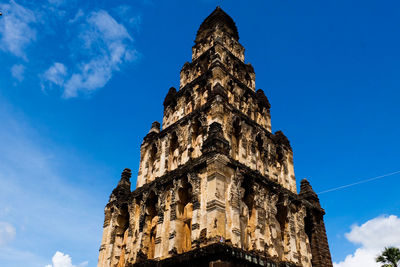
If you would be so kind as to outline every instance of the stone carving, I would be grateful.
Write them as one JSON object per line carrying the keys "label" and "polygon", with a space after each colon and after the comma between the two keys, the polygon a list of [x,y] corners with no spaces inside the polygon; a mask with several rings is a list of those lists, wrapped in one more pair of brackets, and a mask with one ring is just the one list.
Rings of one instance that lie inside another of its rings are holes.
{"label": "stone carving", "polygon": [[302,181],[300,194],[297,194],[293,163],[293,153],[288,138],[280,131],[273,134],[271,130],[270,104],[263,90],[255,88],[255,74],[252,65],[244,63],[244,49],[239,42],[239,37],[234,21],[218,7],[200,26],[192,51],[192,62],[185,63],[181,70],[179,91],[171,86],[164,100],[164,115],[162,123],[154,122],[149,132],[143,139],[136,189],[131,191],[131,170],[125,169],[117,186],[112,192],[105,210],[104,228],[99,257],[98,267],[146,266],[169,266],[179,263],[189,266],[196,258],[206,266],[213,266],[214,259],[218,259],[228,266],[256,266],[328,267],[332,265],[323,219],[324,211],[320,205],[318,197],[306,180]]}

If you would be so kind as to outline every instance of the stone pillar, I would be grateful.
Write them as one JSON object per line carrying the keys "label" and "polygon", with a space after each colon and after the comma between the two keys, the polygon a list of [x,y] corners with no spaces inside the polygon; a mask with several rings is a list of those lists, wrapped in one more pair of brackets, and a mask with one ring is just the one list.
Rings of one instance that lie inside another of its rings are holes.
{"label": "stone pillar", "polygon": [[201,244],[196,244],[196,241],[198,241],[200,237],[201,213],[200,207],[201,195],[201,179],[198,175],[194,173],[190,173],[188,176],[188,180],[192,186],[193,193],[192,191],[192,199],[191,201],[193,206],[192,217],[192,226],[191,224],[192,230],[191,238],[192,244],[192,248],[196,248],[195,247],[200,245]]}
{"label": "stone pillar", "polygon": [[215,152],[217,153],[212,159],[207,162],[207,200],[206,204],[207,222],[207,238],[221,238],[225,239],[226,235],[225,233],[226,229],[225,212],[226,214],[225,205],[225,200],[227,183],[224,171],[226,167],[228,160],[226,156],[229,152],[230,147],[228,142],[224,137],[224,136],[221,124],[214,122],[209,126],[208,136],[203,145],[202,152],[205,153]]}
{"label": "stone pillar", "polygon": [[156,228],[155,248],[154,259],[158,259],[162,258],[163,250],[162,244],[164,227],[163,227],[166,205],[166,197],[167,193],[165,192],[160,192],[160,193],[158,201],[158,205],[157,215],[158,219]]}
{"label": "stone pillar", "polygon": [[207,216],[207,236],[210,238],[217,238],[221,237],[225,238],[225,227],[226,223],[225,218],[225,200],[226,182],[226,178],[220,170],[224,168],[225,163],[220,157],[219,162],[216,158],[208,167],[207,186],[207,204],[206,208]]}
{"label": "stone pillar", "polygon": [[177,253],[177,232],[176,230],[178,226],[179,228],[179,224],[177,221],[177,202],[178,198],[177,196],[179,187],[178,182],[179,181],[174,181],[174,186],[171,190],[171,198],[170,211],[169,220],[170,218],[168,233],[168,241],[167,239],[168,245],[168,254],[169,256],[178,254]]}
{"label": "stone pillar", "polygon": [[236,170],[231,179],[228,199],[229,201],[230,212],[228,216],[228,226],[230,226],[230,232],[231,233],[227,232],[227,238],[230,238],[233,246],[237,247],[241,247],[241,223],[240,219],[241,219],[240,215],[241,199],[241,184],[243,180],[243,176],[238,169]]}

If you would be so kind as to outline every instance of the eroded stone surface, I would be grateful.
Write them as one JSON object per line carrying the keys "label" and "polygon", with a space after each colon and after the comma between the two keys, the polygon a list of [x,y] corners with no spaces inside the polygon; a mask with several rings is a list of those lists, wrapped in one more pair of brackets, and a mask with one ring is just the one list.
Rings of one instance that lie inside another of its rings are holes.
{"label": "eroded stone surface", "polygon": [[[293,164],[293,154],[289,141],[281,131],[271,133],[270,103],[262,90],[255,90],[255,74],[252,65],[244,63],[244,49],[238,42],[239,38],[234,21],[218,7],[201,25],[196,37],[191,63],[185,63],[181,71],[180,89],[170,88],[164,102],[164,115],[161,131],[159,122],[153,122],[151,129],[141,145],[141,157],[136,189],[132,193],[130,181],[131,173],[129,169],[124,170],[119,183],[112,193],[105,209],[104,231],[100,251],[98,266],[102,267],[169,262],[174,258],[185,253],[195,253],[215,243],[262,258],[264,262],[286,263],[290,266],[310,266],[327,267],[332,266],[323,219],[324,211],[320,206],[318,198],[307,181],[302,182],[300,195],[296,191],[296,182]],[[209,265],[219,266],[217,261]]]}

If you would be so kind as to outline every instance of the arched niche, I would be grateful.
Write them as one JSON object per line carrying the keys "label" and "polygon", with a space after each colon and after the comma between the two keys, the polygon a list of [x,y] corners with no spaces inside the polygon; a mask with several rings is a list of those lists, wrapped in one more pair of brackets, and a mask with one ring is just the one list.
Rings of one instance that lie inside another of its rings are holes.
{"label": "arched niche", "polygon": [[154,192],[153,190],[149,195],[145,203],[145,218],[144,237],[144,242],[143,247],[148,248],[147,251],[147,257],[148,259],[152,259],[154,258],[155,250],[155,240],[157,236],[157,225],[158,221],[157,210],[157,206],[158,198]]}
{"label": "arched niche", "polygon": [[178,253],[182,253],[191,250],[191,240],[192,224],[193,210],[193,206],[192,197],[193,199],[192,190],[192,185],[188,182],[187,178],[183,178],[182,185],[178,189],[177,196],[178,194],[177,207],[176,205],[177,210],[176,214],[177,220],[177,247]]}
{"label": "arched niche", "polygon": [[170,136],[170,140],[168,162],[168,170],[172,170],[176,168],[178,166],[179,148],[178,138],[176,132],[173,132]]}
{"label": "arched niche", "polygon": [[313,224],[312,217],[311,213],[309,209],[307,209],[306,216],[304,218],[304,222],[305,232],[309,242],[308,242],[311,248],[313,236]]}
{"label": "arched niche", "polygon": [[157,159],[158,149],[156,144],[152,144],[150,150],[149,149],[148,164],[148,175],[147,179],[150,181],[154,180],[156,173],[156,163]]}
{"label": "arched niche", "polygon": [[276,207],[277,208],[276,219],[278,223],[279,227],[279,235],[281,242],[281,251],[280,255],[283,260],[284,260],[284,256],[285,246],[287,239],[287,233],[289,225],[288,214],[289,210],[287,200],[285,196],[284,195],[280,195],[277,202]]}
{"label": "arched niche", "polygon": [[184,106],[185,112],[183,113],[187,114],[191,113],[193,111],[194,105],[193,95],[193,91],[191,88],[187,90],[184,96]]}
{"label": "arched niche", "polygon": [[118,262],[117,267],[121,267],[125,266],[126,256],[126,248],[128,239],[129,229],[129,214],[128,205],[124,203],[121,207],[116,210],[117,214],[118,214],[116,218],[116,230],[115,234],[116,236],[114,244],[116,244],[115,248],[120,248],[119,252],[115,253],[115,256],[118,256],[119,258]]}
{"label": "arched niche", "polygon": [[255,140],[256,156],[255,154],[256,160],[256,170],[261,171],[259,172],[263,174],[264,166],[264,157],[263,159],[264,151],[264,142],[262,138],[262,136],[259,132],[256,137]]}
{"label": "arched niche", "polygon": [[256,212],[254,198],[253,182],[246,179],[246,176],[242,183],[240,190],[241,195],[240,208],[240,214],[241,246],[243,249],[248,250],[250,249],[251,237],[254,231],[256,224]]}
{"label": "arched niche", "polygon": [[239,160],[240,145],[241,141],[241,124],[240,119],[236,117],[233,121],[232,129],[231,144],[231,155],[233,159]]}
{"label": "arched niche", "polygon": [[192,124],[191,135],[191,142],[192,152],[191,154],[192,158],[195,158],[201,155],[202,135],[202,125],[199,119],[197,118],[195,118]]}

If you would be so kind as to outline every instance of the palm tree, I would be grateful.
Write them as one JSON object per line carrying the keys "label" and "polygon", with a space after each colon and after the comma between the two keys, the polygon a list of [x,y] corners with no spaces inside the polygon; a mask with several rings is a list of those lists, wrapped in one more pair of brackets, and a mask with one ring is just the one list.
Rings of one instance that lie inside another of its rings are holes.
{"label": "palm tree", "polygon": [[385,247],[385,248],[381,255],[380,255],[376,258],[376,262],[381,263],[383,263],[384,264],[380,267],[398,267],[398,264],[400,260],[400,249],[395,247]]}

